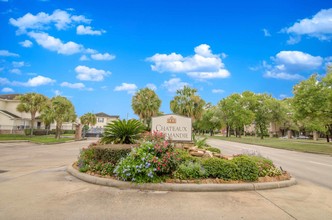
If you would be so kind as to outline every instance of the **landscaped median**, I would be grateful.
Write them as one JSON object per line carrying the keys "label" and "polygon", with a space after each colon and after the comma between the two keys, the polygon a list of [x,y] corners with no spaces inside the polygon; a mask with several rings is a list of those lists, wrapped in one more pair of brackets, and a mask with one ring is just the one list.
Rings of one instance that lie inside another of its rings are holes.
{"label": "landscaped median", "polygon": [[[185,191],[226,191],[247,190],[268,189],[284,187],[290,186],[296,183],[295,179],[291,178],[290,174],[274,166],[273,162],[266,158],[256,155],[235,155],[229,157],[203,149],[198,150],[196,154],[192,152],[198,148],[194,147],[186,148],[180,144],[171,143],[165,140],[163,134],[149,134],[140,139],[138,144],[121,145],[94,143],[81,150],[78,160],[73,165],[68,167],[68,172],[80,179],[91,183],[122,188],[148,190]],[[206,153],[201,157],[193,156],[201,151]]]}
{"label": "landscaped median", "polygon": [[80,172],[71,165],[67,166],[67,172],[79,179],[89,183],[105,186],[115,187],[121,189],[136,189],[140,190],[163,191],[168,191],[191,192],[207,192],[230,191],[244,191],[261,190],[274,189],[288,187],[295,185],[297,183],[295,178],[291,178],[288,180],[272,182],[237,183],[215,184],[211,183],[207,184],[201,183],[202,184],[196,183],[147,183],[141,184],[129,182],[122,181],[114,179],[106,178],[95,176]]}

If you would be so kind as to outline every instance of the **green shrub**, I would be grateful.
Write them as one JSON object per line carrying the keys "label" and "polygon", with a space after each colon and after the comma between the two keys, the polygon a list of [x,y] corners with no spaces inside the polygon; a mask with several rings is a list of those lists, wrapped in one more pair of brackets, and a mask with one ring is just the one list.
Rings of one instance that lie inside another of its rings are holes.
{"label": "green shrub", "polygon": [[89,170],[93,172],[104,176],[105,175],[113,175],[114,168],[115,168],[114,164],[110,163],[109,163],[98,162],[94,164],[91,166],[90,164]]}
{"label": "green shrub", "polygon": [[261,177],[267,176],[271,169],[274,168],[273,162],[270,160],[261,156],[251,156],[251,157],[258,167],[258,176]]}
{"label": "green shrub", "polygon": [[217,153],[221,153],[221,150],[218,148],[212,147],[209,147],[205,148],[206,150]]}
{"label": "green shrub", "polygon": [[197,179],[206,177],[206,172],[205,170],[199,162],[195,162],[187,161],[187,162],[180,164],[176,171],[175,171],[173,175],[175,178],[182,179]]}
{"label": "green shrub", "polygon": [[81,172],[85,172],[89,170],[91,166],[95,164],[96,162],[94,154],[94,149],[92,148],[83,148],[80,152],[78,159],[77,165],[79,169]]}
{"label": "green shrub", "polygon": [[257,165],[252,157],[245,155],[239,155],[241,156],[234,157],[232,161],[234,163],[237,165],[237,173],[238,179],[246,181],[256,181],[258,178],[259,170]]}
{"label": "green shrub", "polygon": [[234,180],[238,179],[237,172],[237,167],[235,163],[231,160],[230,161],[218,158],[207,158],[202,161],[203,166],[206,171],[207,176],[214,178],[219,178],[227,180]]}
{"label": "green shrub", "polygon": [[173,146],[167,142],[160,139],[153,142],[148,141],[144,142],[138,147],[132,149],[130,153],[126,158],[122,158],[118,164],[114,171],[120,180],[129,181],[141,183],[150,182],[160,182],[165,176],[170,174],[175,170],[177,166],[177,162],[178,158]]}
{"label": "green shrub", "polygon": [[[49,131],[45,129],[34,129],[33,131],[33,135],[39,136],[44,135],[50,134],[49,133]],[[26,136],[29,136],[31,133],[31,129],[24,129],[24,132]]]}
{"label": "green shrub", "polygon": [[102,143],[107,144],[132,144],[136,142],[140,137],[140,135],[144,130],[144,125],[139,121],[135,119],[127,120],[123,119],[125,120],[120,120],[114,121],[106,125],[104,131],[104,135],[101,140]]}
{"label": "green shrub", "polygon": [[198,162],[202,159],[198,157],[193,157],[187,150],[181,149],[175,149],[176,154],[177,152],[178,158],[178,164],[180,164],[188,162]]}
{"label": "green shrub", "polygon": [[114,165],[115,165],[119,162],[121,158],[125,157],[130,153],[132,145],[126,146],[116,146],[108,145],[110,146],[104,145],[96,145],[98,146],[94,146],[95,152],[94,151],[95,158],[96,160],[101,161],[105,163],[110,163]]}
{"label": "green shrub", "polygon": [[63,134],[75,134],[75,130],[65,130],[64,129]]}

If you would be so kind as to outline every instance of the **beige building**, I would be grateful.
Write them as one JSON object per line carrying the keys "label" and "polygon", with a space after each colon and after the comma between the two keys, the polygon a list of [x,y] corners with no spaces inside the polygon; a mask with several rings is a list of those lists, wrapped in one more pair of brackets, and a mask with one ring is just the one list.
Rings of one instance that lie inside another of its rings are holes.
{"label": "beige building", "polygon": [[[9,94],[7,95],[0,95],[0,133],[15,133],[20,134],[24,133],[24,129],[30,128],[31,120],[31,113],[20,112],[16,110],[17,107],[20,101],[14,98],[20,94]],[[42,122],[38,117],[41,115],[37,111],[35,121],[34,128],[41,129],[45,129],[45,125]],[[62,130],[73,130],[73,124],[71,123],[63,123]],[[55,124],[51,124],[50,129],[55,129]]]}
{"label": "beige building", "polygon": [[101,112],[94,115],[96,115],[96,124],[90,127],[87,133],[91,133],[95,134],[102,133],[104,132],[104,128],[108,123],[119,119],[119,116],[113,115],[109,115],[105,113]]}

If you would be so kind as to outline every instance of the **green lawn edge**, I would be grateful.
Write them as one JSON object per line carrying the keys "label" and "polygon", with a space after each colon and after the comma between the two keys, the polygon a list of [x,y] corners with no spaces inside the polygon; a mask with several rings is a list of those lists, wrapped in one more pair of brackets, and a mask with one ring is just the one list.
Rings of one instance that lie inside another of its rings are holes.
{"label": "green lawn edge", "polygon": [[326,140],[315,141],[311,140],[290,139],[270,138],[265,138],[262,140],[257,137],[252,137],[244,136],[240,138],[235,137],[213,136],[208,137],[221,140],[234,142],[241,143],[257,145],[265,147],[269,147],[279,149],[309,153],[321,154],[328,155],[332,156],[332,143],[327,143]]}
{"label": "green lawn edge", "polygon": [[0,142],[3,141],[28,141],[33,143],[42,144],[48,144],[63,143],[74,140],[74,138],[68,137],[59,139],[55,139],[54,136],[55,135],[41,136],[35,136],[31,137],[23,135],[5,134],[0,134]]}

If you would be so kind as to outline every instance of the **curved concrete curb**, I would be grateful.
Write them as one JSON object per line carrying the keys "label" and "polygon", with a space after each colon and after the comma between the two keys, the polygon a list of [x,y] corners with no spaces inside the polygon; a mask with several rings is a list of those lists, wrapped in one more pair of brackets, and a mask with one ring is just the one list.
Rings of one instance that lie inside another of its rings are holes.
{"label": "curved concrete curb", "polygon": [[92,176],[78,171],[71,165],[67,167],[67,172],[79,179],[89,183],[106,186],[116,187],[120,189],[137,189],[141,190],[164,191],[171,191],[194,192],[206,192],[229,191],[241,191],[260,190],[273,189],[287,187],[294,185],[297,183],[295,178],[291,178],[290,180],[276,182],[258,183],[229,184],[184,184],[168,183],[146,184],[138,184],[126,182],[110,179]]}

